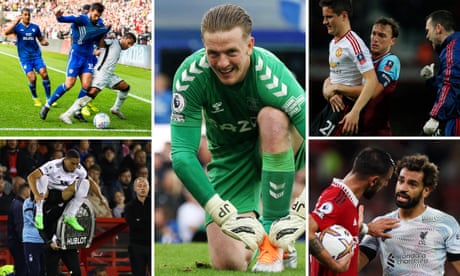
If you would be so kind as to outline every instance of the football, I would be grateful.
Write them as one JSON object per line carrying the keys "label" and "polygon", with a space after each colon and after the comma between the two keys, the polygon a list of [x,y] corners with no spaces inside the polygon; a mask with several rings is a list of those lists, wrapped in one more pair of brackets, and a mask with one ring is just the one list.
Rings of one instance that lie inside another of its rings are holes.
{"label": "football", "polygon": [[110,123],[110,117],[105,113],[104,113],[100,112],[102,113],[97,113],[94,117],[93,122],[94,126],[99,129],[105,129],[109,127]]}
{"label": "football", "polygon": [[326,249],[332,256],[335,260],[339,260],[353,250],[354,246],[353,237],[347,229],[340,225],[332,225],[323,230],[320,234],[319,238],[323,245]]}

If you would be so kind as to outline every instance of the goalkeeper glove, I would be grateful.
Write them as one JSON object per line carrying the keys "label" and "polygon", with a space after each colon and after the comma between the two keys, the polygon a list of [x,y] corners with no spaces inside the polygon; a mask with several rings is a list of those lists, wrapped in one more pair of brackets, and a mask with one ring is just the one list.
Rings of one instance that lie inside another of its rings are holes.
{"label": "goalkeeper glove", "polygon": [[224,233],[233,238],[241,241],[245,243],[246,247],[254,251],[256,250],[262,241],[265,234],[265,230],[260,222],[257,218],[250,216],[240,216],[237,214],[237,210],[231,202],[222,200],[219,195],[215,195],[205,204],[205,209],[210,215],[214,222],[216,222]]}
{"label": "goalkeeper glove", "polygon": [[438,129],[439,127],[439,121],[433,118],[430,118],[425,124],[423,127],[423,132],[428,135],[434,135]]}
{"label": "goalkeeper glove", "polygon": [[295,241],[305,232],[306,228],[306,218],[305,201],[297,199],[293,204],[290,211],[290,214],[273,222],[270,229],[269,238],[272,244],[283,249],[288,252],[291,252],[294,247]]}
{"label": "goalkeeper glove", "polygon": [[424,66],[421,70],[420,72],[420,76],[424,79],[426,80],[432,78],[434,75],[434,68],[435,64],[433,62],[432,64]]}

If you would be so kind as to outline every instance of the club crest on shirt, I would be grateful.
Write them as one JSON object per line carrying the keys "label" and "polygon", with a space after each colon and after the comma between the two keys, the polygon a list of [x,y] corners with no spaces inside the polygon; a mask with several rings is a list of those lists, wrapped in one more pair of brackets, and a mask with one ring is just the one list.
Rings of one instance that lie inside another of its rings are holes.
{"label": "club crest on shirt", "polygon": [[336,57],[340,57],[342,55],[343,51],[343,49],[339,47],[336,51],[335,53]]}
{"label": "club crest on shirt", "polygon": [[361,52],[357,54],[358,63],[359,62],[362,66],[366,61],[366,59],[363,53],[361,53]]}

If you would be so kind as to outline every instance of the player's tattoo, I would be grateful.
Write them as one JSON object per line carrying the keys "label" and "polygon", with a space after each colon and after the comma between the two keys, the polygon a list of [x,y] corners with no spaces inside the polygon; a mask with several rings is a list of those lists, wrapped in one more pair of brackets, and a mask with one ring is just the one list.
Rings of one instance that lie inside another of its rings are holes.
{"label": "player's tattoo", "polygon": [[314,239],[309,240],[309,250],[310,254],[316,257],[321,251],[325,249],[323,245],[319,239],[320,238],[315,237]]}

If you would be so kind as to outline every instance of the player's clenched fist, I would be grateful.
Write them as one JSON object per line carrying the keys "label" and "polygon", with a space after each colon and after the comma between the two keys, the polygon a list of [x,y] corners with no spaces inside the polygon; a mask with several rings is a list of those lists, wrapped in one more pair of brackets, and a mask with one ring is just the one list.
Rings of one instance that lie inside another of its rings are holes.
{"label": "player's clenched fist", "polygon": [[205,210],[209,213],[214,222],[215,222],[220,226],[222,231],[229,236],[245,243],[248,248],[254,251],[258,248],[258,246],[262,241],[265,234],[265,230],[260,222],[257,218],[249,216],[242,216],[237,214],[237,210],[231,202],[222,200],[217,194],[209,200],[205,206]]}

